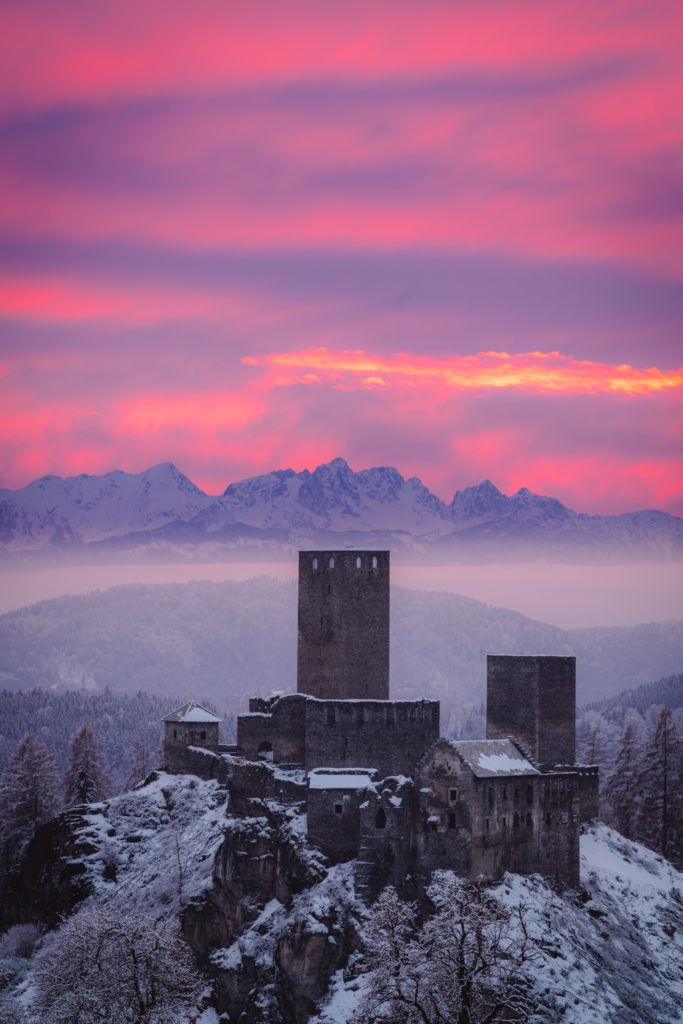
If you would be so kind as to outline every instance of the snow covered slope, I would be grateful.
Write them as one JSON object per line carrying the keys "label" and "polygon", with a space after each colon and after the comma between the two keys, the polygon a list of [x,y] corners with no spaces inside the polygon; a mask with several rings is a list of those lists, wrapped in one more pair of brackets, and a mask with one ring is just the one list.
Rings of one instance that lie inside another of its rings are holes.
{"label": "snow covered slope", "polygon": [[[147,785],[102,804],[73,810],[77,842],[63,851],[74,875],[80,861],[89,893],[87,905],[128,911],[133,908],[160,919],[184,918],[184,933],[212,966],[206,996],[220,1008],[250,1009],[249,1019],[307,1019],[316,1024],[349,1024],[368,981],[357,939],[366,914],[353,892],[353,863],[326,870],[316,853],[305,846],[305,815],[270,801],[261,802],[262,817],[237,817],[224,789],[215,782],[162,773]],[[507,875],[492,891],[511,908],[524,904],[527,927],[542,954],[533,967],[532,982],[537,1008],[533,1024],[679,1024],[683,1021],[683,876],[662,858],[602,825],[593,825],[581,838],[581,891],[557,894],[538,876]],[[7,997],[30,1009],[31,963],[19,968]],[[51,871],[56,850],[45,852]],[[205,1020],[218,1019],[207,1009]]]}
{"label": "snow covered slope", "polygon": [[[683,1021],[683,876],[659,856],[598,823],[581,837],[582,892],[558,895],[538,876],[507,875],[494,891],[512,909],[523,905],[529,931],[544,953],[533,969],[533,993],[538,1005],[533,1024],[679,1024]],[[341,1024],[349,1020],[361,999],[365,978],[347,979],[341,970],[334,978],[328,1000],[311,1024]]]}
{"label": "snow covered slope", "polygon": [[354,472],[341,457],[310,471],[279,470],[229,485],[222,496],[207,496],[171,464],[163,464],[138,475],[117,471],[104,476],[44,477],[19,491],[0,491],[0,550],[7,553],[85,545],[94,557],[99,544],[110,555],[165,553],[167,557],[199,555],[202,559],[229,558],[231,550],[248,548],[280,553],[283,548],[352,543],[388,546],[439,559],[512,553],[535,557],[573,553],[586,557],[630,555],[653,559],[683,556],[683,519],[652,510],[605,517],[576,513],[556,499],[532,493],[526,487],[507,497],[489,481],[456,492],[449,505],[430,492],[416,476],[406,479],[394,468],[380,467]]}

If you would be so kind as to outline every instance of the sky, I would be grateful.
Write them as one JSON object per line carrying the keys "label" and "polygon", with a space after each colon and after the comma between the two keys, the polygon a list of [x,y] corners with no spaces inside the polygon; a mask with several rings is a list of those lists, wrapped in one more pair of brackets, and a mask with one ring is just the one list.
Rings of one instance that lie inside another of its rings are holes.
{"label": "sky", "polygon": [[137,471],[171,460],[205,490],[216,494],[232,481],[276,468],[309,469],[340,454],[356,469],[385,464],[419,477],[446,501],[455,490],[489,478],[508,494],[523,486],[557,497],[578,510],[606,513],[653,506],[683,515],[683,61],[683,6],[680,1],[406,0],[176,2],[4,0],[0,10],[0,487],[19,488],[40,475]]}

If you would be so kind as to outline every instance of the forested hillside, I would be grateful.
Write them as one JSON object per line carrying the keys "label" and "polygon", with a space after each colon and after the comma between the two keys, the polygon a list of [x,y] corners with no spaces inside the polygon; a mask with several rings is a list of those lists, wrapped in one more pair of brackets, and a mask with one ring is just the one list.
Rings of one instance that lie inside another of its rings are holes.
{"label": "forested hillside", "polygon": [[[297,597],[296,584],[260,578],[244,582],[130,585],[90,594],[47,601],[0,616],[0,684],[13,691],[31,688],[91,689],[163,694],[173,701],[188,695],[214,700],[221,711],[245,709],[249,694],[295,689]],[[465,705],[478,709],[485,697],[486,653],[577,655],[578,703],[599,699],[683,669],[683,622],[674,622],[633,627],[564,631],[513,612],[455,595],[392,589],[391,684],[394,697],[436,697],[442,700],[442,731],[462,730]]]}
{"label": "forested hillside", "polygon": [[[162,733],[161,718],[176,706],[176,700],[155,694],[115,692],[108,688],[101,692],[71,691],[59,692],[36,689],[20,692],[0,691],[0,774],[6,766],[25,733],[34,733],[54,755],[61,775],[66,770],[69,739],[80,726],[87,723],[91,725],[108,771],[117,792],[123,786],[129,771],[129,759],[133,744],[139,737],[145,741],[155,765]],[[229,736],[232,729],[232,722],[223,722]]]}

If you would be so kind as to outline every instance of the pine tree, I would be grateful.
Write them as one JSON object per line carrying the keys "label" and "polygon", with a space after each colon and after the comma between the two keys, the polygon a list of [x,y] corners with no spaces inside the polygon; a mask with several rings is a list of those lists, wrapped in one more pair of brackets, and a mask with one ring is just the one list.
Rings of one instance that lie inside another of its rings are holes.
{"label": "pine tree", "polygon": [[145,779],[150,769],[150,755],[148,746],[142,737],[137,737],[131,748],[129,760],[130,766],[130,771],[125,786],[125,790],[131,790],[138,784]]}
{"label": "pine tree", "polygon": [[65,806],[96,802],[105,798],[110,791],[110,783],[100,755],[92,728],[86,723],[71,736],[68,765],[65,778]]}
{"label": "pine tree", "polygon": [[683,794],[680,789],[683,776],[683,746],[670,708],[664,707],[660,711],[653,735],[646,747],[639,779],[642,795],[642,803],[639,818],[639,837],[649,846],[679,864],[683,856]]}
{"label": "pine tree", "polygon": [[629,723],[624,731],[613,770],[605,786],[604,794],[607,806],[607,812],[610,820],[621,834],[632,839],[637,838],[637,822],[639,811],[639,800],[640,792],[638,780],[641,771],[642,751],[633,724]]}
{"label": "pine tree", "polygon": [[54,757],[34,734],[28,733],[22,739],[12,759],[0,778],[0,871],[7,873],[16,865],[38,827],[58,813],[61,803],[59,792],[59,779]]}

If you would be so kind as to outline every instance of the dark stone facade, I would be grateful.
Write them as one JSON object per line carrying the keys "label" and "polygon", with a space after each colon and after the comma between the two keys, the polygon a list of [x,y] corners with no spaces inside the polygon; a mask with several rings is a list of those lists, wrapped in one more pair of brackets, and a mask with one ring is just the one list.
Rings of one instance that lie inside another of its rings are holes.
{"label": "dark stone facade", "polygon": [[[420,898],[434,870],[448,868],[467,878],[496,880],[506,872],[540,873],[561,887],[579,884],[579,827],[597,814],[597,768],[575,765],[575,658],[489,656],[487,668],[487,739],[475,742],[439,739],[439,701],[393,701],[388,699],[389,639],[389,552],[350,551],[301,551],[299,569],[298,693],[268,698],[251,698],[248,712],[238,716],[235,757],[219,751],[217,727],[166,725],[166,765],[170,770],[189,771],[227,784],[235,811],[248,815],[262,813],[268,802],[306,804],[309,840],[332,864],[355,858],[356,890],[370,900],[388,883],[410,898]],[[205,728],[205,740],[199,741],[196,730]]]}
{"label": "dark stone facade", "polygon": [[389,591],[390,551],[341,550],[337,551],[303,551],[299,553],[297,692],[324,699],[369,699],[386,700],[389,696]]}
{"label": "dark stone facade", "polygon": [[487,715],[486,734],[488,739],[512,737],[536,764],[545,767],[574,764],[576,740],[576,664],[573,657],[517,656],[487,655]]}
{"label": "dark stone facade", "polygon": [[318,700],[297,694],[280,697],[269,705],[269,711],[252,711],[239,715],[237,721],[237,749],[241,756],[257,760],[271,750],[273,763],[300,765],[309,770],[320,767],[355,767],[376,769],[379,775],[400,774],[410,775],[420,758],[439,736],[439,701]]}
{"label": "dark stone facade", "polygon": [[217,753],[219,748],[219,722],[192,722],[188,723],[167,721],[164,724],[164,767],[171,772],[179,772],[186,771],[187,760],[186,751],[188,747],[196,746]]}

